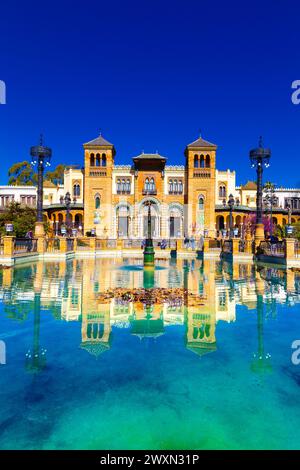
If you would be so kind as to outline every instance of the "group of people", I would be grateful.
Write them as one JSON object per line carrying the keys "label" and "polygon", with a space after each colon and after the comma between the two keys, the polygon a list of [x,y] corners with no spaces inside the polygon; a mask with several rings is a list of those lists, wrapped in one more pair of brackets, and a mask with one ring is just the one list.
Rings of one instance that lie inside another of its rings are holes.
{"label": "group of people", "polygon": [[279,242],[279,238],[278,237],[274,235],[269,233],[270,232],[266,232],[265,235],[265,240],[271,243],[271,244],[275,244]]}
{"label": "group of people", "polygon": [[185,236],[184,239],[184,248],[192,248],[190,249],[195,250],[196,242],[195,238],[193,237],[195,236],[190,237],[190,238]]}
{"label": "group of people", "polygon": [[[157,245],[160,246],[161,249],[166,249],[168,242],[167,244],[167,240],[164,239]],[[144,248],[146,244],[146,240],[144,239],[143,239],[141,244],[141,248]]]}

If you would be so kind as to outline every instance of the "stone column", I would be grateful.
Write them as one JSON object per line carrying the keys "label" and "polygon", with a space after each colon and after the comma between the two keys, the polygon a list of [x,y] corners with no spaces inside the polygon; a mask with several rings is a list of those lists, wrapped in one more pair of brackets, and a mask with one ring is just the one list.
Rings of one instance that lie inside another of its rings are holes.
{"label": "stone column", "polygon": [[239,245],[240,239],[238,238],[233,238],[232,241],[232,255],[235,256],[233,255],[238,255],[239,253]]}
{"label": "stone column", "polygon": [[38,237],[37,240],[37,253],[42,254],[45,252],[45,243],[46,241],[44,237]]}
{"label": "stone column", "polygon": [[255,238],[254,236],[255,246],[257,247],[261,244],[259,243],[265,239],[264,230],[264,225],[262,224],[256,224],[255,231]]}
{"label": "stone column", "polygon": [[62,253],[66,253],[67,251],[67,239],[62,237],[60,239],[60,252]]}
{"label": "stone column", "polygon": [[134,238],[138,238],[139,237],[138,228],[138,222],[139,224],[138,217],[138,203],[135,203],[134,208],[134,212],[133,229],[132,234]]}
{"label": "stone column", "polygon": [[204,238],[203,248],[203,252],[206,253],[210,252],[209,251],[209,243],[210,239],[208,238]]}
{"label": "stone column", "polygon": [[3,238],[4,246],[4,250],[3,252],[5,257],[7,257],[12,258],[14,253],[14,237],[10,236],[4,236]]}
{"label": "stone column", "polygon": [[251,240],[246,239],[245,242],[245,253],[249,254],[253,254],[252,245],[252,240],[250,239]]}
{"label": "stone column", "polygon": [[96,237],[91,237],[90,239],[89,237],[90,243],[90,249],[91,251],[95,251],[96,249]]}
{"label": "stone column", "polygon": [[74,241],[73,249],[75,253],[77,250],[77,239],[75,236]]}
{"label": "stone column", "polygon": [[161,238],[169,238],[168,231],[168,226],[167,228],[168,222],[168,206],[164,203],[161,204],[161,209],[160,213],[161,217],[161,234],[160,232]]}
{"label": "stone column", "polygon": [[182,251],[183,247],[183,241],[182,239],[178,239],[176,242],[177,246],[177,251]]}
{"label": "stone column", "polygon": [[285,241],[285,256],[286,262],[295,258],[295,239],[291,238],[286,238]]}

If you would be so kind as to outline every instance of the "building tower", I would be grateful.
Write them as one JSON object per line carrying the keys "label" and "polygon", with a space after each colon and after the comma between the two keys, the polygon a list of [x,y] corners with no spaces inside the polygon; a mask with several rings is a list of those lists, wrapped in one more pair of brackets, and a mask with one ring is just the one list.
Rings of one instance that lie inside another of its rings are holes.
{"label": "building tower", "polygon": [[96,228],[96,235],[100,237],[111,237],[112,223],[112,172],[114,164],[115,149],[113,144],[104,139],[101,135],[99,137],[83,145],[84,149],[84,161],[85,165],[84,182],[84,223],[85,233]]}
{"label": "building tower", "polygon": [[188,145],[185,150],[186,161],[185,168],[185,236],[193,236],[197,238],[202,235],[210,236],[211,237],[215,235],[215,189],[216,167],[216,152],[217,146],[199,137],[197,140]]}

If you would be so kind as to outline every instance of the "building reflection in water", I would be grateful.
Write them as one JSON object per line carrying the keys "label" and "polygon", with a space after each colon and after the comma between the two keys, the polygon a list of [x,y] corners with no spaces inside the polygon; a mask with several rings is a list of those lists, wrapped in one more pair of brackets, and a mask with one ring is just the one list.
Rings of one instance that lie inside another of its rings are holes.
{"label": "building reflection in water", "polygon": [[[257,313],[257,348],[251,366],[253,371],[265,371],[271,369],[270,356],[264,347],[264,323],[269,307],[271,307],[271,317],[276,316],[276,304],[283,303],[293,304],[300,301],[300,282],[299,274],[289,271],[259,267],[249,264],[235,264],[210,260],[171,260],[168,264],[161,262],[155,270],[144,271],[139,265],[139,261],[128,261],[124,263],[119,259],[93,259],[71,260],[66,263],[40,262],[33,265],[4,270],[1,277],[0,299],[4,305],[4,312],[7,317],[17,320],[26,320],[33,312],[33,343],[29,345],[26,357],[26,367],[28,371],[38,372],[46,366],[46,350],[40,345],[41,311],[50,310],[54,317],[63,321],[81,322],[81,333],[80,348],[97,357],[113,347],[112,328],[125,328],[133,335],[142,339],[151,337],[155,340],[165,333],[168,326],[183,325],[185,344],[188,350],[200,356],[217,350],[217,322],[236,322],[236,305],[243,305]],[[149,303],[115,295],[118,289],[151,289],[158,286],[178,293],[177,297],[171,296],[169,300]]]}

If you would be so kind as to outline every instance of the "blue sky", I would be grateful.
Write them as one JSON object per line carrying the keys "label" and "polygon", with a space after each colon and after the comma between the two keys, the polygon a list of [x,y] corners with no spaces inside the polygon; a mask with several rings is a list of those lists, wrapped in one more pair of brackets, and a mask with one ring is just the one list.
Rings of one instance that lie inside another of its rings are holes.
{"label": "blue sky", "polygon": [[83,164],[82,143],[97,137],[101,128],[103,136],[116,145],[116,164],[131,163],[131,157],[142,152],[159,152],[167,157],[169,164],[184,164],[184,147],[198,137],[200,128],[203,138],[218,144],[217,165],[219,169],[236,169],[238,184],[254,177],[248,158],[249,150],[256,145],[260,134],[272,151],[271,166],[264,176],[279,185],[300,186],[300,139],[300,106],[293,105],[291,99],[291,82],[300,78],[300,4],[295,1],[206,1],[202,0],[170,1],[109,1],[16,1],[1,3],[0,38],[0,79],[5,81],[7,88],[7,105],[0,105],[0,127],[1,183],[7,183],[7,169],[13,162],[28,159],[29,147],[37,142],[40,131],[45,134],[46,142],[53,150],[53,166],[60,162]]}

